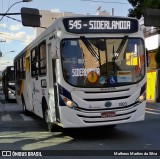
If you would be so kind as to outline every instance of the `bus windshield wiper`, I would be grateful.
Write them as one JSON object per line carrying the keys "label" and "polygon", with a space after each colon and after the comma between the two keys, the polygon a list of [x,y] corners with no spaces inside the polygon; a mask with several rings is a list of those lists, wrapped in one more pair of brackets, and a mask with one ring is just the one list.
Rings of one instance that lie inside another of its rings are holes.
{"label": "bus windshield wiper", "polygon": [[118,59],[119,56],[127,40],[128,36],[124,36],[117,50],[114,54],[113,59],[115,59],[113,60]]}
{"label": "bus windshield wiper", "polygon": [[85,37],[86,36],[80,36],[80,38],[89,51],[91,54],[96,60],[100,61],[100,58],[90,43]]}
{"label": "bus windshield wiper", "polygon": [[115,74],[115,62],[116,58],[114,50],[114,46],[113,44],[112,52],[113,56],[112,61],[113,71]]}

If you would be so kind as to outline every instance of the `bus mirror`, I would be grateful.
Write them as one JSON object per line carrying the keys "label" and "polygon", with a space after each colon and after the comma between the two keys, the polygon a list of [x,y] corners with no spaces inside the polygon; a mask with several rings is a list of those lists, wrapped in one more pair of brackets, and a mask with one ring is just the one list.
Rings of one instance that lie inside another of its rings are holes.
{"label": "bus mirror", "polygon": [[27,8],[23,7],[22,9],[21,7],[21,11],[22,25],[24,26],[39,27],[40,27],[40,17],[41,17],[39,13],[39,10],[34,8]]}
{"label": "bus mirror", "polygon": [[144,24],[145,26],[149,26],[160,27],[160,9],[155,9],[147,8],[144,13]]}

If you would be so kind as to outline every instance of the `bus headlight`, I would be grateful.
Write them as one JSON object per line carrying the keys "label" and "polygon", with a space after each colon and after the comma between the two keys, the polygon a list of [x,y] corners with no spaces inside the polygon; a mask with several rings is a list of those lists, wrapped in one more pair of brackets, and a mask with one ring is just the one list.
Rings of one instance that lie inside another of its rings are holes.
{"label": "bus headlight", "polygon": [[14,96],[15,94],[15,92],[11,90],[8,90],[8,93]]}
{"label": "bus headlight", "polygon": [[64,103],[69,107],[73,107],[74,105],[73,101],[69,100],[66,101],[68,102]]}
{"label": "bus headlight", "polygon": [[144,91],[137,99],[136,101],[141,102],[142,103],[145,99],[146,101],[146,91]]}
{"label": "bus headlight", "polygon": [[72,108],[77,107],[77,104],[73,102],[73,101],[62,95],[61,96],[62,98],[64,103],[65,103],[67,107]]}

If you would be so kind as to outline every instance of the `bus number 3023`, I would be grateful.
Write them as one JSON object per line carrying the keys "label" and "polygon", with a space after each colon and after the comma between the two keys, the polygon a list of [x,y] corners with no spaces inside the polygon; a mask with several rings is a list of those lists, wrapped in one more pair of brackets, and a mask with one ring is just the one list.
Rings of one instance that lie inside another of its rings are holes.
{"label": "bus number 3023", "polygon": [[118,104],[120,105],[118,106],[122,107],[127,106],[127,102],[123,102]]}

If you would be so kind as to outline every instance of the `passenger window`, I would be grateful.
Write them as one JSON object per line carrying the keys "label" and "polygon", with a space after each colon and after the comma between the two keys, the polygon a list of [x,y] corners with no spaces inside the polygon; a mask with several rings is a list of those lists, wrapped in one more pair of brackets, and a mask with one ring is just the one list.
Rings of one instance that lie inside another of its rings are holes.
{"label": "passenger window", "polygon": [[31,73],[32,77],[38,76],[38,55],[36,50],[38,50],[36,48],[32,50],[31,53]]}
{"label": "passenger window", "polygon": [[17,64],[16,77],[16,79],[20,79],[20,59],[19,61],[18,59]]}
{"label": "passenger window", "polygon": [[47,71],[46,60],[46,43],[42,43],[39,47],[39,72],[40,70],[39,74],[42,75],[46,75]]}
{"label": "passenger window", "polygon": [[25,79],[25,57],[22,57],[21,62],[21,78],[24,79]]}

